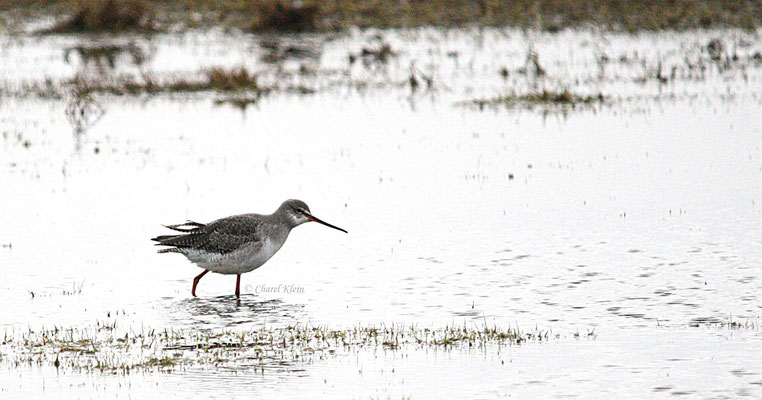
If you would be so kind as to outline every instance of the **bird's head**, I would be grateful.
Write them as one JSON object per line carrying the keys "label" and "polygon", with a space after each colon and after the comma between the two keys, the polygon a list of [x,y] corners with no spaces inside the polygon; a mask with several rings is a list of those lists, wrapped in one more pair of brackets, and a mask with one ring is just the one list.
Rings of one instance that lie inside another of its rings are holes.
{"label": "bird's head", "polygon": [[327,223],[313,216],[307,204],[300,200],[292,199],[284,202],[280,207],[280,208],[293,228],[307,222],[316,222],[329,227],[348,233],[346,230]]}

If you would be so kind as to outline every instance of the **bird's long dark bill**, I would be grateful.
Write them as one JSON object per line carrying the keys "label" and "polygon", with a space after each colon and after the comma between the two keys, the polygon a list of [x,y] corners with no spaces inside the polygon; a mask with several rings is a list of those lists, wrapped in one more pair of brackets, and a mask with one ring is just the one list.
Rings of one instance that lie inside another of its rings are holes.
{"label": "bird's long dark bill", "polygon": [[345,233],[349,233],[347,231],[343,229],[325,222],[311,215],[307,215],[308,220],[311,221],[317,222],[324,225],[334,229],[339,230]]}

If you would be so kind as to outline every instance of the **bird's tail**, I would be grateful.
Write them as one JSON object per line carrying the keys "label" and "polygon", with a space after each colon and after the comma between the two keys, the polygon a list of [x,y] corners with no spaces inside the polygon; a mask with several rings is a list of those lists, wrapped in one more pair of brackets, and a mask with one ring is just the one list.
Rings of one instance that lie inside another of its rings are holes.
{"label": "bird's tail", "polygon": [[168,228],[176,231],[190,233],[198,230],[205,227],[207,225],[196,222],[188,220],[186,223],[173,225],[164,225]]}
{"label": "bird's tail", "polygon": [[172,241],[172,240],[183,236],[185,235],[163,235],[155,237],[150,239],[153,241],[160,242],[155,245],[160,245],[165,244],[164,242]]}
{"label": "bird's tail", "polygon": [[[161,246],[182,246],[184,243],[184,239],[195,234],[198,234],[200,230],[207,225],[191,221],[187,221],[186,223],[173,225],[164,225],[168,228],[182,233],[183,234],[171,235],[161,235],[150,239],[156,242],[159,242],[154,245]],[[172,247],[159,250],[158,253],[181,252],[181,250],[177,247]]]}

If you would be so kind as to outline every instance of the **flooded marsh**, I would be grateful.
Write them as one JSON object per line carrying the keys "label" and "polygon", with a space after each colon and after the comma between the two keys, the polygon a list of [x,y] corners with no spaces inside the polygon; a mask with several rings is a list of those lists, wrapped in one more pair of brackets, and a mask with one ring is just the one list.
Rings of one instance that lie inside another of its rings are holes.
{"label": "flooded marsh", "polygon": [[[205,397],[478,398],[630,398],[686,396],[693,398],[758,397],[762,392],[762,333],[759,329],[762,251],[762,36],[758,30],[722,29],[621,33],[592,29],[549,31],[502,28],[421,28],[409,29],[355,29],[293,34],[230,32],[214,29],[109,35],[5,33],[0,51],[0,180],[5,194],[0,201],[0,299],[0,398],[201,396]],[[284,248],[263,267],[242,277],[240,301],[231,296],[233,276],[209,274],[191,297],[191,280],[201,271],[178,255],[158,256],[149,239],[176,221],[206,221],[246,212],[270,213],[286,198],[303,198],[316,214],[351,232],[347,235],[309,224],[293,232]]]}

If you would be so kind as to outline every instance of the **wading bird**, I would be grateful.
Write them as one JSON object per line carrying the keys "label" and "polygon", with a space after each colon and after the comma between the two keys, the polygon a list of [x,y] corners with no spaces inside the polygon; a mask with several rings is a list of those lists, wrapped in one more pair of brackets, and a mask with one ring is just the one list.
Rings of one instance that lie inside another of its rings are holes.
{"label": "wading bird", "polygon": [[348,233],[346,230],[327,223],[313,216],[308,206],[302,201],[293,199],[286,201],[271,215],[245,214],[222,218],[208,224],[203,224],[191,221],[176,225],[166,225],[165,227],[183,233],[171,235],[163,235],[151,239],[161,246],[171,246],[157,251],[161,253],[180,252],[204,271],[194,278],[191,293],[195,297],[196,286],[201,278],[210,271],[216,273],[237,275],[235,295],[240,298],[240,282],[241,274],[255,270],[264,264],[282,247],[293,228],[307,222],[317,222],[326,226]]}

